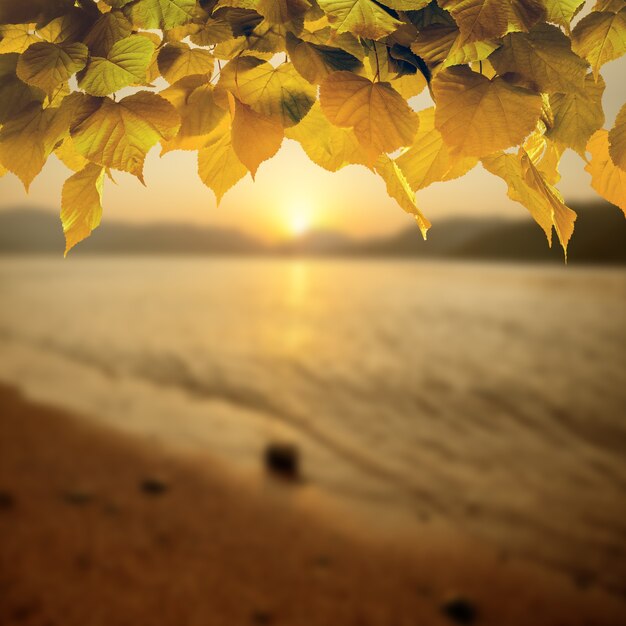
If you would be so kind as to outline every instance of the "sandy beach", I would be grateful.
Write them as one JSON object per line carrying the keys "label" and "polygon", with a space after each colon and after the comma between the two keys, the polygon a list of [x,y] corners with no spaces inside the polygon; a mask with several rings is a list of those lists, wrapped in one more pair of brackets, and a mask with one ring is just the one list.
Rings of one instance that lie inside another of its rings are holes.
{"label": "sandy beach", "polygon": [[472,623],[497,626],[608,626],[624,624],[625,600],[570,576],[505,556],[450,529],[425,524],[412,542],[379,534],[356,517],[334,525],[311,513],[311,506],[293,506],[293,493],[308,487],[280,482],[259,472],[259,481],[245,481],[205,462],[202,467],[140,444],[66,413],[29,402],[12,388],[3,387],[0,393],[0,623],[38,626],[209,625],[271,624],[337,626],[397,626]]}

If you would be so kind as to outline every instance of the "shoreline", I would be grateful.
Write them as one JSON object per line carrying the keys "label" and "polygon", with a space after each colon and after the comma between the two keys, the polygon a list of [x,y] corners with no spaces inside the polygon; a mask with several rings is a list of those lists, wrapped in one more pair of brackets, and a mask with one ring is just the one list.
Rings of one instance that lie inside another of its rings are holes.
{"label": "shoreline", "polygon": [[[456,530],[433,521],[420,525],[412,540],[399,534],[395,539],[373,531],[359,518],[332,511],[313,487],[282,484],[257,472],[257,478],[230,475],[220,464],[168,452],[62,410],[31,402],[11,387],[0,387],[0,624],[112,625],[117,624],[209,625],[282,624],[291,626],[386,625],[473,623],[497,626],[557,626],[618,626],[626,614],[626,601],[585,582],[520,559],[512,559]],[[456,622],[444,613],[451,599],[465,599],[477,612],[476,622]],[[340,516],[339,524],[325,524],[324,519]]]}

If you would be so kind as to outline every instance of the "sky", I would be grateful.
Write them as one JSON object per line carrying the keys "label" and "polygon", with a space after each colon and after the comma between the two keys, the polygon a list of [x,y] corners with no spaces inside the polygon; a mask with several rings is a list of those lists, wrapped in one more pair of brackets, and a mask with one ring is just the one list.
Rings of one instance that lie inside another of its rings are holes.
{"label": "sky", "polygon": [[[218,208],[213,194],[198,178],[195,152],[173,152],[160,159],[157,147],[147,157],[144,173],[147,187],[130,175],[115,172],[116,183],[105,181],[103,219],[138,223],[154,221],[183,221],[201,225],[237,228],[269,242],[292,236],[309,228],[326,228],[338,230],[357,238],[388,234],[415,223],[388,195],[382,180],[362,166],[349,166],[337,173],[327,172],[310,161],[296,142],[287,139],[274,159],[262,164],[254,181],[248,176],[227,193]],[[520,218],[528,215],[526,208],[507,199],[505,183],[479,167],[458,180],[435,184],[417,194],[417,204],[436,227],[437,221],[452,216],[500,216],[504,218]],[[59,212],[62,183],[72,173],[53,156],[33,184],[28,195],[19,181],[11,173],[0,179],[0,211],[25,205]],[[561,164],[562,181],[558,186],[568,202],[581,201],[597,197],[589,185],[590,179],[579,156],[568,150]],[[602,73],[607,84],[604,100],[607,129],[612,126],[616,115],[626,98],[626,57],[604,66]],[[431,106],[430,97],[426,91],[411,103],[417,110]]]}

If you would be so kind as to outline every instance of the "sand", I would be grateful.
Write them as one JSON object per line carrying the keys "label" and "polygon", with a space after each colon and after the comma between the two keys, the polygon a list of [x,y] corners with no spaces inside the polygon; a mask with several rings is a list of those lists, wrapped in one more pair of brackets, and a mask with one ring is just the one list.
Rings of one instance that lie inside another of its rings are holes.
{"label": "sand", "polygon": [[[259,472],[258,480],[243,480],[217,464],[175,457],[58,410],[30,403],[14,390],[0,387],[0,625],[65,626],[230,626],[262,624],[297,626],[432,626],[461,623],[501,626],[611,626],[626,623],[626,600],[575,579],[499,553],[466,537],[461,529],[440,528],[425,524],[412,541],[379,533],[361,519],[347,516],[334,524],[331,511],[315,511],[316,499],[299,496],[308,487],[278,481]],[[461,600],[455,610],[450,610],[450,599]]]}

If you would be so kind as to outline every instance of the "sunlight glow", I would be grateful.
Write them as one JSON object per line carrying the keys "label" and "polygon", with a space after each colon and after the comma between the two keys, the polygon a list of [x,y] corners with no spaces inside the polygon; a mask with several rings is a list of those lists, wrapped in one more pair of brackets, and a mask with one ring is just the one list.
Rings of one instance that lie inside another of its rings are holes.
{"label": "sunlight glow", "polygon": [[292,215],[290,219],[290,230],[293,236],[300,236],[304,234],[309,230],[310,226],[310,219],[308,215],[303,212],[297,212]]}

